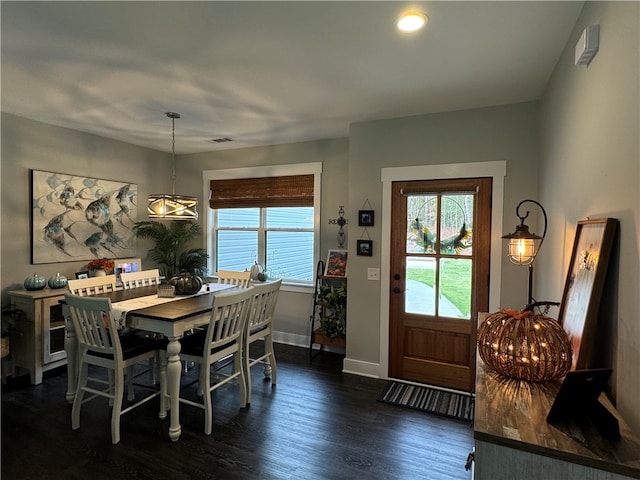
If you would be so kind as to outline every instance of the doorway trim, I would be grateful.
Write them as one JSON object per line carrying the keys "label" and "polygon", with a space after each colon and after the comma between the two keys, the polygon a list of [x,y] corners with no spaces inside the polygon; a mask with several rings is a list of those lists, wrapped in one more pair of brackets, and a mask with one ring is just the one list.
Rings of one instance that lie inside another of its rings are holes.
{"label": "doorway trim", "polygon": [[489,311],[497,311],[500,301],[501,270],[502,262],[502,243],[501,239],[503,219],[504,179],[506,172],[506,161],[494,161],[492,162],[477,162],[385,168],[381,168],[382,192],[382,218],[381,271],[380,323],[379,378],[388,378],[389,358],[389,296],[391,212],[391,187],[393,181],[404,181],[420,179],[442,179],[488,177],[493,177],[492,194],[490,278],[489,293]]}

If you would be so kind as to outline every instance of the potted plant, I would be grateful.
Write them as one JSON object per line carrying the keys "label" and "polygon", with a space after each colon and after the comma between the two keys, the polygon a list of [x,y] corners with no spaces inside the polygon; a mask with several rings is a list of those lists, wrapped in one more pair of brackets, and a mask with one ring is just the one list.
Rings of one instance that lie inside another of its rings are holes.
{"label": "potted plant", "polygon": [[87,265],[87,270],[91,271],[93,276],[104,276],[108,274],[112,274],[114,270],[115,265],[114,261],[106,258],[96,259],[89,261]]}
{"label": "potted plant", "polygon": [[319,289],[317,295],[317,301],[322,307],[320,315],[320,328],[323,334],[330,338],[344,337],[346,334],[346,312],[347,296],[346,285],[343,283],[339,285],[334,285],[328,284]]}
{"label": "potted plant", "polygon": [[204,248],[188,248],[188,243],[201,235],[201,226],[195,221],[179,220],[170,222],[146,221],[136,222],[133,227],[133,232],[138,238],[149,239],[155,243],[154,247],[148,251],[148,257],[157,264],[161,274],[168,280],[184,271],[201,279],[206,275],[208,256]]}

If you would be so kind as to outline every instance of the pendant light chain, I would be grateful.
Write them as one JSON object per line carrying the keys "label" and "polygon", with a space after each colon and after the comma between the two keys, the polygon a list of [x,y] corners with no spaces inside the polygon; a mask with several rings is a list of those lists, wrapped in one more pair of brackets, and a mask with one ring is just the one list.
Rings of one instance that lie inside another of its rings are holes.
{"label": "pendant light chain", "polygon": [[171,112],[167,112],[166,115],[172,119],[172,178],[172,194],[175,195],[176,168],[175,153],[175,119],[181,117],[179,113]]}

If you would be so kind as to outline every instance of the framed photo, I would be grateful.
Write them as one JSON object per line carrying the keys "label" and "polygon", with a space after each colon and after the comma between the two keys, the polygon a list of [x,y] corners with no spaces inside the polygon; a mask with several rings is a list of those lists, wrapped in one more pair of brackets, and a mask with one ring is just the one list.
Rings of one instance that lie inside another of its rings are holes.
{"label": "framed photo", "polygon": [[579,221],[578,224],[558,318],[564,329],[570,337],[573,347],[573,355],[572,370],[588,369],[589,359],[594,344],[599,308],[610,256],[618,223],[617,219],[605,218],[601,219]]}
{"label": "framed photo", "polygon": [[330,277],[347,277],[347,250],[329,250],[328,252],[324,275]]}
{"label": "framed photo", "polygon": [[373,241],[371,240],[357,240],[357,255],[360,256],[372,256],[372,247]]}
{"label": "framed photo", "polygon": [[367,227],[370,226],[374,226],[374,210],[359,210],[358,215],[358,225]]}
{"label": "framed photo", "polygon": [[108,258],[131,257],[137,254],[137,238],[132,232],[132,226],[137,220],[137,184],[108,180],[76,175],[36,170],[31,170],[31,264],[38,264],[90,260],[97,258]]}
{"label": "framed photo", "polygon": [[85,279],[89,278],[89,272],[87,271],[82,271],[80,272],[76,272],[75,274],[75,278],[78,279]]}
{"label": "framed photo", "polygon": [[121,281],[120,273],[126,273],[137,272],[142,271],[141,262],[141,258],[125,258],[121,259],[114,259],[115,267],[114,272],[116,275],[116,281],[119,282]]}

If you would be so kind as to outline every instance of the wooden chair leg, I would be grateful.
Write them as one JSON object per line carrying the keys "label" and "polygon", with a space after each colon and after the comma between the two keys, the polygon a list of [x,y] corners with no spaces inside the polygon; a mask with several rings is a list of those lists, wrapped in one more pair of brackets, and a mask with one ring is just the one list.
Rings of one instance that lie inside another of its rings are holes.
{"label": "wooden chair leg", "polygon": [[84,363],[81,367],[75,396],[72,408],[72,430],[76,430],[80,428],[80,414],[85,392],[84,389],[87,383],[88,371],[88,365]]}
{"label": "wooden chair leg", "polygon": [[271,380],[272,385],[276,385],[277,375],[277,365],[275,356],[273,348],[272,338],[270,336],[265,339],[265,349],[269,356],[267,358],[269,365]]}
{"label": "wooden chair leg", "polygon": [[209,371],[210,366],[200,365],[200,386],[201,384],[204,392],[203,396],[205,415],[205,427],[204,431],[206,435],[211,435],[212,431],[212,403],[211,382],[210,378]]}
{"label": "wooden chair leg", "polygon": [[246,343],[244,349],[242,359],[244,374],[245,386],[245,401],[243,407],[251,403],[252,388],[251,381],[250,361],[249,350],[250,344]]}
{"label": "wooden chair leg", "polygon": [[112,410],[111,431],[112,443],[115,444],[119,443],[120,439],[120,421],[124,391],[124,372],[115,372],[115,376],[114,405]]}
{"label": "wooden chair leg", "polygon": [[239,384],[240,390],[241,408],[245,408],[249,401],[248,394],[247,378],[245,375],[245,369],[243,365],[243,361],[242,357],[241,352],[235,352],[234,355],[234,370],[240,373]]}

